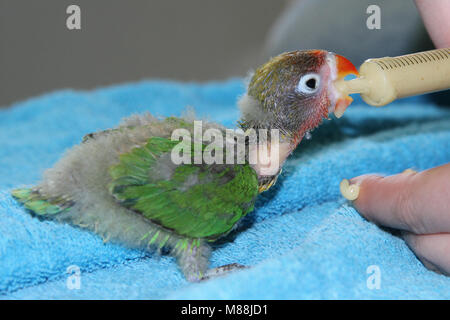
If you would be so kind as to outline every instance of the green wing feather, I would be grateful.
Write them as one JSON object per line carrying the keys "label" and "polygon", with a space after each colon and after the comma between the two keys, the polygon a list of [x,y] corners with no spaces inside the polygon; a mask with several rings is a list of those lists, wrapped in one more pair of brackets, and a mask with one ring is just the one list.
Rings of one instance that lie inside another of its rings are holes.
{"label": "green wing feather", "polygon": [[69,210],[73,204],[71,201],[64,199],[60,197],[58,198],[46,199],[40,194],[38,190],[27,188],[20,188],[12,191],[11,194],[15,198],[21,203],[29,210],[38,215],[43,216],[49,216],[53,215]]}
{"label": "green wing feather", "polygon": [[166,178],[153,174],[159,161],[170,161],[170,153],[173,147],[180,142],[158,137],[151,137],[147,144],[120,156],[120,162],[109,169],[113,180],[109,186],[110,193],[115,197],[120,204],[142,215],[156,223],[181,235],[194,238],[205,238],[213,240],[230,231],[234,224],[253,209],[254,200],[258,192],[258,182],[256,173],[248,164],[242,165],[214,165],[181,164],[172,168],[171,176]]}

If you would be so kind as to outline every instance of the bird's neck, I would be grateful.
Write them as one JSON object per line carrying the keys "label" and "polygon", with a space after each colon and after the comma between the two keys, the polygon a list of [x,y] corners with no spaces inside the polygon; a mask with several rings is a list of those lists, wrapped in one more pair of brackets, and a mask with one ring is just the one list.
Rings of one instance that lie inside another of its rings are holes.
{"label": "bird's neck", "polygon": [[268,176],[277,174],[287,158],[295,149],[302,139],[306,132],[306,127],[299,130],[294,133],[284,130],[277,124],[276,119],[268,117],[266,112],[263,112],[260,103],[253,97],[246,94],[240,98],[238,103],[241,113],[241,118],[238,122],[239,129],[242,129],[247,136],[254,135],[253,143],[250,142],[249,149],[249,157],[255,157],[257,160],[250,164],[260,176]]}
{"label": "bird's neck", "polygon": [[257,160],[249,163],[252,167],[260,177],[267,176],[274,176],[278,174],[288,156],[292,153],[292,149],[290,145],[286,143],[282,143],[277,145],[267,142],[266,144],[262,144],[252,145],[249,146],[249,154],[250,158],[252,157]]}
{"label": "bird's neck", "polygon": [[240,128],[244,131],[248,147],[248,156],[249,162],[252,167],[260,177],[271,176],[277,175],[288,157],[295,149],[301,140],[304,134],[289,136],[282,132],[280,130],[269,125],[265,125],[262,123],[251,123],[242,118],[238,123]]}

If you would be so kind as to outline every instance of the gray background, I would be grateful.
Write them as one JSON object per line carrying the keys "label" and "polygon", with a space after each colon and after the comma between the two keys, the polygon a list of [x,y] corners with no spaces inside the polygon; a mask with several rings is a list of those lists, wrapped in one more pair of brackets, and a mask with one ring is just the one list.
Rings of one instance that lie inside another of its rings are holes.
{"label": "gray background", "polygon": [[[37,1],[23,0],[0,0],[0,105],[7,105],[14,101],[59,88],[92,88],[96,86],[148,78],[160,78],[186,80],[201,80],[218,79],[245,74],[249,66],[260,63],[260,49],[264,42],[265,35],[286,1],[276,0],[151,0],[41,0]],[[81,7],[82,29],[71,31],[66,28],[66,7],[72,3]]]}
{"label": "gray background", "polygon": [[[100,86],[149,78],[202,81],[222,79],[232,76],[245,76],[248,71],[270,57],[286,50],[319,48],[337,52],[347,57],[357,66],[366,58],[404,54],[431,48],[431,44],[412,0],[159,0],[0,0],[0,106],[7,106],[14,102],[49,91],[64,88],[89,89]],[[366,9],[369,4],[378,4],[382,11],[382,30],[367,30],[365,22],[367,18]],[[81,6],[82,30],[68,30],[66,26],[66,9],[71,3]]]}

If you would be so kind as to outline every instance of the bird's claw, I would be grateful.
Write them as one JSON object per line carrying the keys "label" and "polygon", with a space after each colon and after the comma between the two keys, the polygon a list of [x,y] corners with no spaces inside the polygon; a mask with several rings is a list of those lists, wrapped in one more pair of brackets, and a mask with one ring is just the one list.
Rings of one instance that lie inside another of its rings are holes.
{"label": "bird's claw", "polygon": [[200,278],[200,281],[204,281],[213,278],[226,275],[237,270],[247,269],[250,267],[236,263],[232,263],[230,264],[229,264],[207,270],[205,274]]}

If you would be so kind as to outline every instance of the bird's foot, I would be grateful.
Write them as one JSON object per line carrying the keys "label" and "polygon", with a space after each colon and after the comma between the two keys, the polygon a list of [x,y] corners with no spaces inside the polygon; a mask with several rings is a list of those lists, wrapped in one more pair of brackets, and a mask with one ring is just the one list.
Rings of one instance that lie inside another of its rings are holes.
{"label": "bird's foot", "polygon": [[203,276],[199,281],[203,281],[222,276],[226,275],[235,271],[249,268],[250,267],[246,266],[236,263],[231,263],[233,264],[229,264],[214,268],[207,270]]}

